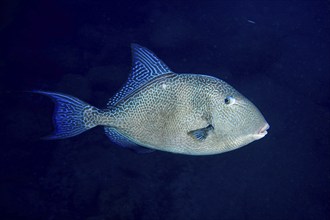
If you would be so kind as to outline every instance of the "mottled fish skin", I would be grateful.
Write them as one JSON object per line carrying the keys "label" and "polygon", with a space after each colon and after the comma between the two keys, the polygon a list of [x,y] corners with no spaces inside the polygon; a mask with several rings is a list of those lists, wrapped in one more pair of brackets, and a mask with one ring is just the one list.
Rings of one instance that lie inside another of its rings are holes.
{"label": "mottled fish skin", "polygon": [[[111,126],[116,128],[120,133],[139,145],[154,149],[176,153],[195,155],[203,155],[220,153],[235,149],[251,142],[259,138],[257,133],[266,123],[262,115],[254,106],[254,105],[229,85],[223,81],[209,76],[193,74],[170,74],[161,77],[117,104],[116,108],[102,114],[105,114],[98,123],[104,126]],[[212,124],[213,129],[204,140],[200,140],[189,135],[189,132],[195,130],[207,127]],[[224,101],[227,96],[235,97],[236,101],[235,105],[227,106]]]}
{"label": "mottled fish skin", "polygon": [[[98,125],[105,126],[105,131],[111,140],[122,146],[140,150],[137,152],[148,152],[154,149],[164,151],[192,155],[208,155],[220,153],[236,149],[261,138],[267,134],[268,124],[258,109],[246,98],[224,81],[210,76],[199,74],[177,74],[172,71],[150,51],[138,45],[133,45],[133,70],[127,83],[110,101],[107,109],[100,110],[76,98],[58,93],[39,91],[34,91],[51,97],[56,102],[56,109],[54,114],[55,132],[48,139],[58,139],[74,136]],[[137,145],[144,147],[140,149]]]}

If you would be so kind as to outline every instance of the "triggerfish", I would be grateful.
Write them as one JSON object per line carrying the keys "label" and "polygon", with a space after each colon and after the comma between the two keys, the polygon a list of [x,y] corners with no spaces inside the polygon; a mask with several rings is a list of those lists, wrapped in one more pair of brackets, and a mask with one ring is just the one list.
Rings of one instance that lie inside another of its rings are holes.
{"label": "triggerfish", "polygon": [[48,96],[54,100],[55,104],[54,118],[55,132],[46,139],[61,139],[75,136],[96,126],[104,126],[106,135],[114,142],[119,145],[142,153],[157,150],[190,155],[208,155],[221,153],[239,148],[265,136],[269,125],[255,105],[224,81],[211,76],[200,74],[179,74],[174,72],[151,51],[137,44],[132,44],[132,68],[127,82],[109,101],[106,109],[99,109],[71,96],[53,92],[39,91],[33,91]]}

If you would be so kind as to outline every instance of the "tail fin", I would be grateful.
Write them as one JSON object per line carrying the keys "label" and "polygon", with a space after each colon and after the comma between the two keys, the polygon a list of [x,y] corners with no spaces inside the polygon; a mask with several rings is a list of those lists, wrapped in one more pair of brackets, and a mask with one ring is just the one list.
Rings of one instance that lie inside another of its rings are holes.
{"label": "tail fin", "polygon": [[55,103],[55,109],[53,117],[54,124],[55,126],[55,130],[53,134],[49,136],[45,137],[45,139],[62,139],[70,137],[75,136],[95,126],[91,125],[87,126],[86,118],[84,118],[84,110],[91,108],[95,108],[88,104],[78,99],[71,96],[65,95],[58,93],[49,92],[41,91],[32,91],[36,93],[45,95],[51,98]]}

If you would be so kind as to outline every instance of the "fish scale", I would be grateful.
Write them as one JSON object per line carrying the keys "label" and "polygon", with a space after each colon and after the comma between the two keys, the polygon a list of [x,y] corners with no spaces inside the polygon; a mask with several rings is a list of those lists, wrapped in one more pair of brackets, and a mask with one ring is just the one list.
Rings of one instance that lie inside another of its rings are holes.
{"label": "fish scale", "polygon": [[224,81],[204,74],[179,74],[174,72],[150,50],[136,44],[132,44],[132,70],[126,83],[108,102],[108,108],[101,110],[73,97],[59,93],[40,91],[35,92],[51,97],[56,105],[54,114],[55,132],[47,139],[60,139],[75,136],[96,126],[104,126],[106,135],[119,146],[131,149],[139,153],[145,153],[157,150],[192,155],[207,155],[221,153],[239,148],[264,137],[267,133],[269,125],[255,105]]}

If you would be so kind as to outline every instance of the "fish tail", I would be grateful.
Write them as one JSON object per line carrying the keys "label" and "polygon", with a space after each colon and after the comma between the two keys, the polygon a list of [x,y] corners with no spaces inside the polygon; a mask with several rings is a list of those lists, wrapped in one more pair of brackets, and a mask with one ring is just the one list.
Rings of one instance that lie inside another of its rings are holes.
{"label": "fish tail", "polygon": [[95,119],[97,114],[99,110],[96,108],[78,99],[71,96],[58,93],[41,91],[34,91],[32,92],[45,95],[49,97],[53,100],[55,104],[55,108],[54,112],[53,119],[55,130],[52,135],[46,137],[43,139],[62,139],[72,137],[77,135],[89,129],[98,125]]}

